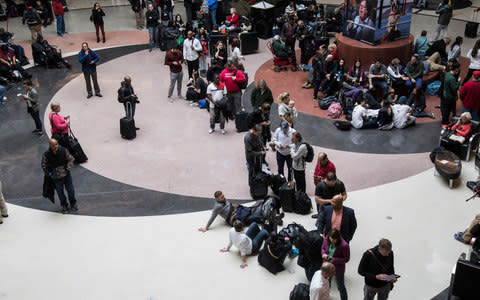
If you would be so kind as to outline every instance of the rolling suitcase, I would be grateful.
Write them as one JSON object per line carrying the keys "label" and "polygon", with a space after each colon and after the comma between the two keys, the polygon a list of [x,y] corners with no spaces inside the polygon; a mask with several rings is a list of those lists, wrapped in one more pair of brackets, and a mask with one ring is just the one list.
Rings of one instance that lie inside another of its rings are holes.
{"label": "rolling suitcase", "polygon": [[479,25],[476,20],[477,18],[477,11],[476,8],[473,12],[472,19],[473,20],[466,23],[464,35],[469,38],[476,38],[477,36],[478,29]]}
{"label": "rolling suitcase", "polygon": [[259,199],[265,199],[268,193],[268,176],[264,173],[259,171],[251,181],[250,192],[252,199],[256,200]]}
{"label": "rolling suitcase", "polygon": [[295,186],[294,182],[285,182],[279,189],[279,195],[280,201],[283,211],[288,212],[293,212],[294,207],[295,193]]}
{"label": "rolling suitcase", "polygon": [[256,32],[241,32],[239,36],[240,41],[241,45],[241,51],[242,55],[253,53],[257,51],[259,46],[259,44],[258,37]]}
{"label": "rolling suitcase", "polygon": [[126,116],[120,119],[120,131],[121,137],[130,140],[135,138],[136,136],[136,130],[135,123],[134,119],[132,115],[132,108],[131,103],[127,103],[127,112]]}
{"label": "rolling suitcase", "polygon": [[80,144],[70,128],[69,126],[68,148],[71,154],[75,159],[74,163],[76,164],[80,164],[85,162],[89,159],[88,158],[84,152]]}
{"label": "rolling suitcase", "polygon": [[249,128],[248,113],[242,110],[242,111],[239,112],[235,114],[235,123],[237,131],[238,132],[244,132],[249,130]]}

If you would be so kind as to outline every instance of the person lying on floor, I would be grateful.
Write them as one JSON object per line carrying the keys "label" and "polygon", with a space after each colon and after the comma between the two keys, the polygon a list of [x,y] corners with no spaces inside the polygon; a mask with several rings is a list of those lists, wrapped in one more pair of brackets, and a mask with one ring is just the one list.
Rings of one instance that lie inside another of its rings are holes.
{"label": "person lying on floor", "polygon": [[354,128],[360,129],[377,128],[377,123],[378,109],[369,109],[369,105],[365,103],[365,99],[362,97],[360,104],[356,105],[352,113],[352,119],[351,123]]}
{"label": "person lying on floor", "polygon": [[235,220],[233,223],[233,228],[230,229],[229,236],[229,241],[228,245],[224,248],[219,251],[224,252],[228,252],[233,244],[239,250],[242,259],[242,263],[240,266],[242,269],[248,266],[246,262],[246,255],[257,255],[262,245],[264,240],[268,239],[269,233],[264,229],[261,230],[256,222],[254,222],[250,225],[246,233],[243,233],[243,223],[239,220]]}
{"label": "person lying on floor", "polygon": [[[215,199],[215,203],[212,212],[211,216],[208,221],[205,227],[200,227],[198,230],[202,232],[208,231],[218,214],[232,227],[235,220],[239,220],[246,225],[248,225],[254,222],[263,223],[264,219],[270,218],[270,216],[262,216],[263,206],[254,205],[257,207],[248,207],[241,205],[233,204],[226,199],[222,191],[216,191],[214,194]],[[275,218],[277,222],[283,218],[284,214],[283,213]],[[265,205],[267,205],[267,202],[269,200],[265,201]],[[268,211],[265,213],[270,214]],[[272,207],[273,210],[276,207]]]}

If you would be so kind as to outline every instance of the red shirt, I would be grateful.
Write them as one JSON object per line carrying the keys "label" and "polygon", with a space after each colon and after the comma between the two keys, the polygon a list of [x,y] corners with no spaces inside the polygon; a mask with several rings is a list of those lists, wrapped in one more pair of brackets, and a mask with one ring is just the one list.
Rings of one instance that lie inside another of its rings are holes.
{"label": "red shirt", "polygon": [[463,107],[470,110],[478,110],[480,107],[480,81],[468,81],[460,90],[459,95],[462,102]]}
{"label": "red shirt", "polygon": [[334,60],[338,62],[339,60],[339,55],[337,51],[332,51],[330,54],[332,55]]}
{"label": "red shirt", "polygon": [[464,124],[458,122],[452,127],[452,131],[455,131],[456,129],[456,134],[454,135],[459,136],[466,137],[469,135],[471,128],[471,122]]}
{"label": "red shirt", "polygon": [[[170,67],[170,71],[173,73],[179,73],[182,71],[182,67],[181,63],[185,62],[184,61],[182,51],[178,50],[174,51],[171,50],[166,53],[165,60],[165,65],[167,65]],[[177,62],[180,64],[173,64],[173,62]]]}
{"label": "red shirt", "polygon": [[315,186],[323,179],[325,179],[327,173],[330,172],[336,173],[336,169],[334,165],[331,161],[328,161],[327,165],[325,167],[321,166],[320,162],[317,162],[317,164],[314,172],[314,176],[319,176],[322,179],[317,179],[314,177],[314,182]]}
{"label": "red shirt", "polygon": [[240,83],[244,82],[246,79],[244,74],[239,69],[236,74],[236,78],[235,82],[232,78],[234,73],[235,73],[236,68],[237,67],[233,66],[233,69],[230,71],[227,66],[221,73],[219,77],[220,82],[224,84],[225,84],[228,93],[233,93],[238,91],[241,90],[236,82]]}
{"label": "red shirt", "polygon": [[61,1],[54,1],[56,0],[52,1],[52,5],[55,16],[64,16],[64,12],[63,3],[62,5]]}
{"label": "red shirt", "polygon": [[238,27],[239,17],[239,15],[237,14],[231,14],[233,15],[229,15],[226,20],[228,22],[230,22],[230,25],[236,27]]}

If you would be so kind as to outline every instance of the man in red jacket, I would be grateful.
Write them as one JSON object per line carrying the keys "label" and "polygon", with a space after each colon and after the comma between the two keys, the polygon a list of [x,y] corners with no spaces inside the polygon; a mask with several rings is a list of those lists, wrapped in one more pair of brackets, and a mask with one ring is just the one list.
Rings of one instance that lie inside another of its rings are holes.
{"label": "man in red jacket", "polygon": [[246,78],[243,72],[236,69],[231,60],[228,60],[225,69],[221,73],[219,77],[221,83],[225,85],[227,90],[227,97],[228,101],[231,101],[234,105],[234,114],[235,114],[241,111],[243,106],[242,103],[242,93],[239,84],[245,82]]}
{"label": "man in red jacket", "polygon": [[61,37],[63,36],[63,34],[69,33],[65,31],[64,12],[64,7],[61,1],[62,0],[53,0],[52,3],[53,10],[56,17],[57,29],[57,35]]}
{"label": "man in red jacket", "polygon": [[470,112],[473,120],[479,121],[479,116],[478,112],[480,108],[480,71],[473,71],[473,79],[465,84],[460,90],[459,97],[462,102],[462,112],[466,112],[466,111]]}

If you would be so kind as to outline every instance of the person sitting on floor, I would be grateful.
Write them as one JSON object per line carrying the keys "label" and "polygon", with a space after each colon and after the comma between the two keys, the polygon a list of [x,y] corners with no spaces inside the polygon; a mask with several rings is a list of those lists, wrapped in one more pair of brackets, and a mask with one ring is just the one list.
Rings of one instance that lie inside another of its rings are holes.
{"label": "person sitting on floor", "polygon": [[32,55],[37,63],[46,65],[45,67],[51,66],[55,66],[57,68],[61,68],[63,64],[67,68],[71,69],[71,65],[63,58],[62,59],[61,50],[59,51],[55,47],[50,45],[47,40],[46,40],[39,34],[36,41],[32,46]]}
{"label": "person sitting on floor", "polygon": [[391,106],[391,103],[385,100],[381,103],[382,107],[379,111],[377,121],[378,126],[380,130],[389,130],[393,128],[393,110]]}
{"label": "person sitting on floor", "polygon": [[425,113],[426,104],[425,99],[424,91],[422,87],[415,87],[411,93],[408,100],[408,105],[412,106],[414,109],[414,116],[418,118],[423,117],[428,117],[434,119],[435,117],[433,113],[429,114]]}
{"label": "person sitting on floor", "polygon": [[269,233],[264,229],[261,230],[255,221],[249,227],[246,233],[243,233],[243,223],[239,220],[235,220],[233,224],[233,228],[230,229],[229,236],[229,241],[228,245],[224,248],[219,251],[224,252],[228,252],[233,244],[239,249],[242,260],[242,264],[240,266],[242,269],[248,266],[246,262],[246,255],[254,255],[258,253],[262,245],[264,240],[268,239]]}
{"label": "person sitting on floor", "polygon": [[190,82],[187,86],[186,99],[190,101],[190,106],[198,106],[198,101],[206,98],[207,86],[207,85],[203,79],[199,76],[199,72],[196,70],[192,71],[193,82]]}
{"label": "person sitting on floor", "polygon": [[405,128],[411,125],[415,125],[416,119],[412,114],[413,114],[412,107],[405,104],[407,98],[403,96],[399,101],[399,103],[392,106],[393,114],[393,123],[394,127],[401,129]]}
{"label": "person sitting on floor", "polygon": [[352,118],[351,125],[355,128],[360,129],[377,128],[377,120],[378,110],[368,110],[368,106],[362,97],[360,104],[356,105],[352,113]]}

